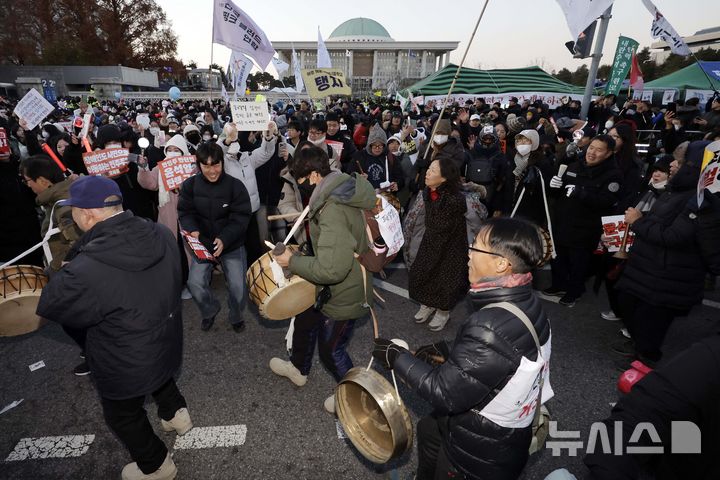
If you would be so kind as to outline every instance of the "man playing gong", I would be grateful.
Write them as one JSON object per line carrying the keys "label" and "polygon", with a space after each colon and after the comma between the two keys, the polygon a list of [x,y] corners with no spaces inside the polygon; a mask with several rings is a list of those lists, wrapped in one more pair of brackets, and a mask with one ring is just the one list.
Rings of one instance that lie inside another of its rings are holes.
{"label": "man playing gong", "polygon": [[[321,362],[339,382],[353,365],[346,349],[356,321],[367,313],[372,299],[371,275],[363,271],[355,255],[365,252],[368,248],[363,210],[372,209],[376,202],[375,192],[371,184],[361,176],[352,176],[331,170],[327,153],[324,149],[312,147],[298,151],[294,160],[293,175],[299,185],[307,181],[314,189],[309,201],[308,219],[314,256],[292,255],[289,250],[275,258],[278,264],[317,286],[315,305],[296,316],[290,361],[274,358],[270,361],[270,369],[278,375],[286,377],[299,387],[305,385],[311,366],[316,342]],[[324,401],[324,408],[331,413],[335,411],[334,394]]]}

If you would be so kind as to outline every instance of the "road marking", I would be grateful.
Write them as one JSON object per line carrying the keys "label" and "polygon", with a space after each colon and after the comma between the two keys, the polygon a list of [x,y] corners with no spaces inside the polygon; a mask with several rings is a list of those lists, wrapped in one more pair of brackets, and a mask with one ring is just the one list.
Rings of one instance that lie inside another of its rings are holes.
{"label": "road marking", "polygon": [[720,302],[716,302],[711,300],[704,299],[702,303],[703,303],[703,305],[713,308],[720,309]]}
{"label": "road marking", "polygon": [[225,447],[240,446],[245,443],[247,431],[247,427],[244,425],[215,426],[209,427],[195,427],[186,434],[182,436],[177,436],[174,447],[176,449],[195,449]]}
{"label": "road marking", "polygon": [[374,281],[374,285],[384,290],[388,291],[404,298],[409,299],[409,294],[408,290],[402,288],[389,283],[382,280],[377,279],[373,279]]}
{"label": "road marking", "polygon": [[24,438],[20,440],[13,450],[8,456],[5,461],[19,461],[31,459],[59,458],[78,457],[86,453],[95,439],[95,435],[71,435],[69,436],[56,436],[32,438]]}
{"label": "road marking", "polygon": [[340,421],[336,419],[335,421],[336,425],[336,429],[338,438],[340,439],[344,439],[348,438]]}

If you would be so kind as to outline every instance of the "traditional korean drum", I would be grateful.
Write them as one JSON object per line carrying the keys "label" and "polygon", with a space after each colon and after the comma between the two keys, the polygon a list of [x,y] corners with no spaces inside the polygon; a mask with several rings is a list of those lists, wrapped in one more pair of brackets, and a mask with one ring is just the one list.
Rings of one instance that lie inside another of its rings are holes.
{"label": "traditional korean drum", "polygon": [[40,267],[28,265],[14,265],[0,269],[0,336],[15,336],[25,334],[36,330],[47,321],[39,317],[35,314],[41,292],[43,287],[47,284],[48,278]]}

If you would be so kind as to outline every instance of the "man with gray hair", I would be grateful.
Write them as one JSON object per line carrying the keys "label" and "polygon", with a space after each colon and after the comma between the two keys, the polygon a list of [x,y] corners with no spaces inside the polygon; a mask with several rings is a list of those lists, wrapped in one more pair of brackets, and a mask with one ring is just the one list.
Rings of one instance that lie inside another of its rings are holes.
{"label": "man with gray hair", "polygon": [[162,429],[183,435],[193,427],[186,403],[173,378],[179,369],[182,355],[181,272],[175,238],[167,227],[135,216],[122,208],[122,194],[114,180],[98,176],[78,178],[70,187],[70,196],[63,204],[72,207],[73,220],[84,233],[65,257],[66,262],[43,290],[36,314],[66,326],[87,330],[86,358],[99,392],[106,422],[127,448],[133,461],[122,470],[122,480],[175,479],[177,469],[164,444],[155,434],[143,407],[145,397],[151,393],[157,404]]}

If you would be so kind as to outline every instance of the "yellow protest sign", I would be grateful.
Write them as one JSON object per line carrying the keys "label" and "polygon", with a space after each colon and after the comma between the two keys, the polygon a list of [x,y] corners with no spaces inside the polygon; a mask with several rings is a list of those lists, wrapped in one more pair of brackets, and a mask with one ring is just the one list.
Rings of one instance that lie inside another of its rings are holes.
{"label": "yellow protest sign", "polygon": [[343,71],[329,68],[318,68],[302,70],[302,76],[308,93],[311,98],[322,98],[334,95],[351,95],[351,89],[345,79]]}

